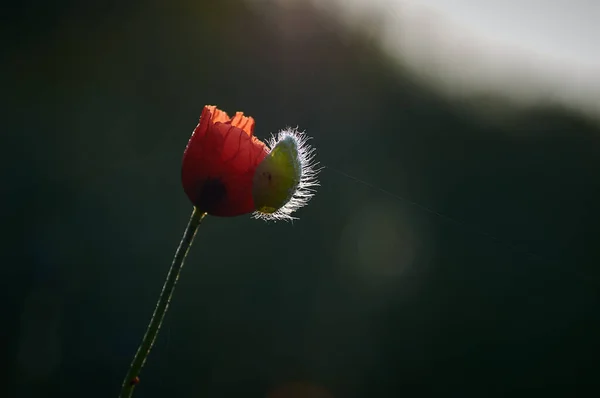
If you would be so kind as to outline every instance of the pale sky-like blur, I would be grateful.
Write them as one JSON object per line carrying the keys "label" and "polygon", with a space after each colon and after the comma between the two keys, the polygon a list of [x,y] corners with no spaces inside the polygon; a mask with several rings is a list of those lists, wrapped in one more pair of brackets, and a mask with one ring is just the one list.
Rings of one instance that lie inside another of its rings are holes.
{"label": "pale sky-like blur", "polygon": [[481,35],[481,39],[501,40],[554,58],[583,65],[600,67],[600,46],[598,42],[600,10],[600,2],[592,0],[536,0],[510,1],[438,0],[417,0],[413,3],[420,3],[439,10],[458,23]]}
{"label": "pale sky-like blur", "polygon": [[[374,36],[385,52],[434,87],[452,96],[468,96],[472,94],[496,94],[522,104],[552,103],[585,113],[596,118],[600,117],[600,34],[600,2],[592,0],[522,0],[517,1],[435,0],[273,0],[283,6],[304,2],[308,3],[339,20],[350,28],[358,29]],[[260,6],[272,5],[272,0],[248,0]],[[283,25],[286,30],[302,29],[298,26]]]}

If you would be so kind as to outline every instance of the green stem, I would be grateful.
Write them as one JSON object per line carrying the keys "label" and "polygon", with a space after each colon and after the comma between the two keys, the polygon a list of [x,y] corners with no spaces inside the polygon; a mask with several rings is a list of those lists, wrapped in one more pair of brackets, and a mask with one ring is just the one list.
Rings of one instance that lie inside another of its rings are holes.
{"label": "green stem", "polygon": [[120,398],[128,398],[132,396],[134,388],[139,380],[138,376],[147,358],[154,343],[169,305],[174,289],[187,254],[195,236],[198,227],[206,214],[194,207],[193,211],[168,273],[155,309],[142,341],[136,353],[125,378],[121,389]]}

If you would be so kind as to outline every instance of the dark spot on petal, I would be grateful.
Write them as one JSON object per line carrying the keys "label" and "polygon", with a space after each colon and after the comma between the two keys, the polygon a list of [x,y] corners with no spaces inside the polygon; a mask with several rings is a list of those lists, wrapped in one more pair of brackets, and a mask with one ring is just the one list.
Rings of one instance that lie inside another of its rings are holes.
{"label": "dark spot on petal", "polygon": [[227,193],[225,186],[221,180],[217,178],[205,180],[198,188],[198,193],[195,205],[200,210],[208,213],[212,213],[225,197]]}

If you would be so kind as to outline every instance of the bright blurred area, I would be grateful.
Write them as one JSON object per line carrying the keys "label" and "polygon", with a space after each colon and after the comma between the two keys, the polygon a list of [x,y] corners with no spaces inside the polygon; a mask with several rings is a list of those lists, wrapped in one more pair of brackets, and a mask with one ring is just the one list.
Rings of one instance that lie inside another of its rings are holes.
{"label": "bright blurred area", "polygon": [[598,375],[600,280],[597,228],[600,217],[600,104],[599,3],[591,1],[520,1],[266,0],[60,2],[13,2],[0,29],[4,56],[0,72],[4,92],[3,225],[0,278],[4,283],[3,369],[7,369],[0,396],[10,398],[115,396],[144,330],[191,209],[180,183],[181,156],[204,104],[215,104],[230,113],[240,110],[256,118],[256,134],[261,140],[285,126],[298,126],[309,134],[324,168],[318,193],[293,224],[269,224],[248,218],[207,218],[196,237],[157,344],[142,374],[136,397],[348,398],[414,396],[509,396],[522,391],[574,393],[593,383]]}
{"label": "bright blurred area", "polygon": [[[341,26],[372,38],[373,42],[400,67],[408,69],[413,77],[454,99],[491,95],[518,105],[558,105],[600,120],[600,49],[597,38],[599,34],[600,3],[585,0],[548,2],[543,0],[504,1],[440,0],[246,0],[275,20],[284,21],[303,7],[310,7],[330,18],[337,27]],[[300,18],[276,24],[278,32],[285,37],[300,36],[309,24]]]}

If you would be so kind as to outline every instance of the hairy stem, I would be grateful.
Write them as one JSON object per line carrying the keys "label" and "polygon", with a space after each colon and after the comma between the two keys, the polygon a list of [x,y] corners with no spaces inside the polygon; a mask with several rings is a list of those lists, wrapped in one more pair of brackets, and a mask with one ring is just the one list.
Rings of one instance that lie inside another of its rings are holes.
{"label": "hairy stem", "polygon": [[134,388],[139,381],[139,374],[144,365],[157,336],[166,313],[176,284],[187,254],[196,234],[198,227],[206,214],[194,207],[193,211],[168,273],[156,306],[141,343],[134,357],[123,383],[119,398],[128,398],[132,396]]}

